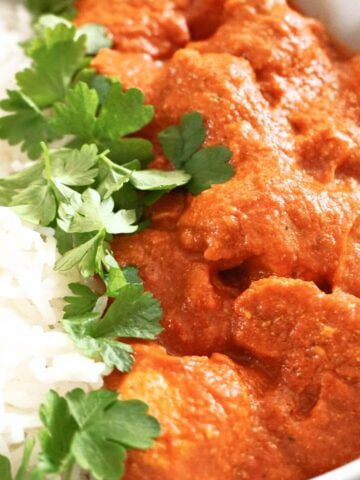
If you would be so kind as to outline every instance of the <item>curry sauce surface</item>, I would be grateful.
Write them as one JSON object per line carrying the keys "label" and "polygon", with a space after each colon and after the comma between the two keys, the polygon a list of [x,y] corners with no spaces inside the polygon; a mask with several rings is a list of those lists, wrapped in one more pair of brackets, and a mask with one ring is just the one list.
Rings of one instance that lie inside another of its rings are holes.
{"label": "curry sauce surface", "polygon": [[[163,198],[151,211],[152,227],[138,234],[116,238],[113,245],[119,264],[138,266],[146,288],[160,300],[164,311],[161,344],[136,345],[137,363],[130,375],[112,374],[107,383],[125,398],[142,398],[162,425],[162,435],[151,450],[129,454],[126,480],[303,480],[339,466],[360,455],[360,222],[359,218],[360,196],[360,57],[334,44],[321,24],[292,10],[283,0],[79,0],[77,23],[99,22],[107,26],[114,35],[115,49],[100,51],[93,64],[101,73],[118,76],[126,87],[139,86],[156,109],[156,119],[144,134],[154,141],[159,130],[178,122],[184,112],[202,112],[208,129],[207,145],[223,144],[232,150],[236,177],[195,197],[177,191]],[[154,166],[169,168],[159,149]]]}

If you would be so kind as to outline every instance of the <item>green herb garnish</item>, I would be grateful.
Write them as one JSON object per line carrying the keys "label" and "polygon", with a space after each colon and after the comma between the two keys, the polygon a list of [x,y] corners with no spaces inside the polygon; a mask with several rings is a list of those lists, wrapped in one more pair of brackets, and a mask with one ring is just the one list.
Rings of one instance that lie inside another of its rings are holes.
{"label": "green herb garnish", "polygon": [[209,188],[214,184],[224,183],[233,177],[234,173],[234,168],[229,164],[232,154],[230,150],[224,146],[213,146],[205,148],[201,148],[206,136],[206,132],[203,122],[203,118],[201,114],[197,112],[184,114],[181,119],[180,125],[176,126],[171,126],[159,134],[159,140],[164,151],[167,157],[176,168],[182,169],[191,175],[191,179],[187,187],[192,194],[196,195]]}
{"label": "green herb garnish", "polygon": [[44,427],[40,433],[40,450],[37,467],[29,468],[29,460],[34,447],[34,440],[28,439],[26,445],[21,466],[16,475],[12,477],[10,462],[6,457],[0,456],[0,480],[41,480],[54,475],[63,475],[65,479],[70,479],[75,466],[79,466],[84,472],[91,472],[92,477],[97,480],[118,480],[124,474],[124,465],[127,449],[146,449],[152,446],[154,439],[160,435],[160,428],[156,419],[148,415],[148,406],[142,402],[135,400],[123,401],[118,399],[116,393],[108,391],[101,391],[86,393],[80,389],[75,389],[63,397],[53,391],[49,392],[45,403],[40,407],[40,418]]}
{"label": "green herb garnish", "polygon": [[34,40],[29,48],[28,53],[32,60],[32,66],[24,70],[16,75],[18,85],[22,93],[29,98],[40,108],[46,108],[51,106],[57,101],[63,99],[67,91],[70,86],[74,75],[88,64],[89,60],[85,57],[86,51],[86,36],[83,35],[78,38],[76,28],[61,24],[59,24],[52,29],[48,28],[44,30],[42,37]]}
{"label": "green herb garnish", "polygon": [[26,3],[27,8],[36,16],[38,16],[49,13],[56,15],[60,15],[70,19],[75,16],[76,10],[74,6],[75,0],[27,0]]}
{"label": "green herb garnish", "polygon": [[56,101],[63,99],[76,74],[88,64],[86,57],[86,39],[85,34],[76,40],[76,28],[60,24],[53,29],[46,29],[43,34],[43,38],[35,40],[29,48],[28,54],[32,60],[32,66],[17,74],[16,78],[19,87],[19,91],[8,91],[8,99],[0,101],[0,107],[10,114],[0,118],[0,138],[7,139],[10,144],[22,143],[22,149],[27,152],[30,158],[38,158],[41,153],[40,141],[49,142],[59,137],[58,133],[52,129],[49,120],[49,110]]}
{"label": "green herb garnish", "polygon": [[[110,251],[109,243],[112,234],[133,233],[138,229],[142,216],[141,205],[147,200],[143,193],[152,191],[165,193],[188,182],[191,176],[181,171],[167,172],[156,170],[135,170],[141,167],[139,162],[122,165],[117,165],[104,154],[99,154],[96,145],[85,145],[80,149],[59,149],[49,151],[43,143],[44,157],[17,173],[0,180],[1,201],[3,205],[12,207],[24,220],[42,226],[57,226],[60,231],[63,257],[57,262],[56,269],[63,272],[78,265],[83,276],[87,277],[97,274],[104,276],[104,272],[107,268],[105,258]],[[116,197],[124,188],[126,184],[130,184],[138,200],[138,210],[123,208]]]}
{"label": "green herb garnish", "polygon": [[[122,372],[128,372],[134,364],[134,351],[126,339],[154,340],[161,331],[161,306],[151,293],[145,292],[136,267],[119,268],[111,249],[112,234],[132,234],[146,227],[150,223],[144,215],[144,207],[153,203],[172,189],[185,186],[195,195],[217,183],[222,183],[233,177],[234,171],[230,163],[231,153],[225,146],[201,147],[207,137],[202,115],[196,112],[182,116],[180,125],[171,127],[160,133],[159,140],[167,157],[177,170],[163,171],[145,168],[153,158],[153,146],[150,141],[136,136],[154,117],[154,107],[145,104],[143,92],[134,88],[124,91],[119,81],[98,75],[89,66],[90,58],[99,48],[110,45],[111,40],[103,26],[90,25],[77,29],[66,20],[53,15],[71,16],[74,12],[72,0],[28,0],[28,6],[35,15],[50,14],[39,18],[35,26],[36,36],[25,45],[32,66],[17,75],[18,90],[8,92],[8,98],[0,102],[0,107],[8,114],[0,118],[0,138],[7,139],[10,144],[19,144],[34,162],[20,172],[0,180],[0,205],[12,207],[25,221],[38,225],[53,227],[56,231],[57,245],[61,256],[55,265],[58,272],[77,267],[84,278],[98,275],[102,279],[105,292],[100,293],[81,283],[70,284],[71,296],[66,297],[62,326],[73,341],[84,354]],[[87,394],[79,389],[62,397],[51,390],[39,413],[44,427],[40,435],[41,450],[37,466],[30,469],[29,464],[34,446],[32,439],[27,439],[20,468],[13,478],[8,458],[0,456],[0,480],[44,480],[48,478],[71,478],[75,464],[98,480],[117,480],[123,475],[126,452],[130,448],[147,449],[159,434],[159,424],[147,414],[147,406],[139,401],[119,401],[115,393],[103,391]],[[53,140],[68,141],[64,148],[51,148]]]}
{"label": "green herb garnish", "polygon": [[140,90],[133,88],[124,92],[118,81],[113,81],[108,87],[107,91],[102,93],[101,106],[98,92],[82,82],[67,91],[64,103],[55,105],[54,123],[58,132],[63,135],[72,134],[82,143],[96,143],[114,140],[134,133],[140,130],[152,120],[155,109],[151,106],[144,105],[144,95]]}
{"label": "green herb garnish", "polygon": [[9,114],[0,118],[0,138],[8,140],[10,144],[21,144],[22,150],[27,152],[31,160],[39,157],[41,153],[40,141],[50,142],[62,136],[63,132],[54,128],[52,118],[54,105],[58,102],[64,100],[70,87],[76,84],[87,71],[87,80],[92,82],[95,72],[87,68],[91,59],[88,55],[89,49],[93,51],[96,45],[101,46],[108,40],[102,27],[91,25],[78,30],[68,22],[61,21],[56,23],[51,27],[47,27],[46,23],[41,27],[37,36],[27,44],[26,51],[32,62],[31,66],[16,75],[19,90],[8,91],[8,98],[0,102],[0,107]]}
{"label": "green herb garnish", "polygon": [[[91,56],[96,54],[101,48],[111,48],[113,42],[112,37],[107,28],[99,24],[93,23],[89,24],[85,24],[77,29],[75,37],[76,39],[84,35],[86,36],[86,54]],[[34,26],[34,30],[35,34],[31,40],[23,44],[27,52],[31,55],[31,52],[34,46],[43,40],[45,34],[47,29],[54,29],[57,25],[62,24],[69,28],[73,28],[73,24],[65,18],[63,17],[51,14],[46,14],[41,16],[40,16]]]}
{"label": "green herb garnish", "polygon": [[[162,312],[160,304],[149,292],[144,292],[142,283],[135,269],[127,267],[124,271],[117,267],[111,267],[105,280],[108,291],[103,295],[97,295],[89,288],[78,283],[71,284],[70,288],[74,295],[65,298],[67,305],[65,306],[63,324],[65,330],[85,355],[95,359],[101,358],[107,366],[125,372],[130,370],[134,362],[133,351],[131,346],[118,340],[118,338],[133,338],[145,340],[155,339],[162,330],[160,323]],[[108,303],[109,297],[114,299],[109,308],[104,312],[104,308]]]}

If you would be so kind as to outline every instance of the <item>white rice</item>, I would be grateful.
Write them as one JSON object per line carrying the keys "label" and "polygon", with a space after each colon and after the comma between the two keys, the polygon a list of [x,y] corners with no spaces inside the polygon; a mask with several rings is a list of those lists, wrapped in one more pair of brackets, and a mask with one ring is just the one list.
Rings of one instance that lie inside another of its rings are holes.
{"label": "white rice", "polygon": [[[59,322],[62,315],[63,297],[69,293],[67,286],[69,282],[78,280],[78,274],[74,272],[66,276],[56,273],[53,269],[57,257],[54,233],[51,229],[35,229],[23,223],[10,209],[0,207],[0,453],[10,456],[15,467],[18,462],[25,436],[29,433],[34,434],[39,426],[38,409],[49,389],[54,389],[62,394],[76,387],[88,390],[101,388],[106,368],[103,363],[90,360],[79,352],[61,329]],[[29,14],[22,5],[6,0],[0,0],[0,36],[1,40],[0,59],[0,98],[4,98],[6,89],[14,87],[14,74],[25,66],[27,61],[17,43],[27,38],[31,31]],[[6,142],[0,142],[0,177],[22,167],[28,160],[17,147],[10,147]]]}
{"label": "white rice", "polygon": [[[20,2],[9,0],[0,0],[0,37],[1,41],[0,58],[0,100],[6,96],[6,91],[15,87],[15,74],[19,71],[27,67],[29,62],[22,50],[19,46],[19,42],[22,42],[31,36],[31,21],[29,13]],[[5,142],[0,140],[0,151],[1,155],[0,166],[0,177],[4,176],[14,170],[18,170],[23,163],[27,161],[26,156],[22,153],[18,147],[11,147]]]}

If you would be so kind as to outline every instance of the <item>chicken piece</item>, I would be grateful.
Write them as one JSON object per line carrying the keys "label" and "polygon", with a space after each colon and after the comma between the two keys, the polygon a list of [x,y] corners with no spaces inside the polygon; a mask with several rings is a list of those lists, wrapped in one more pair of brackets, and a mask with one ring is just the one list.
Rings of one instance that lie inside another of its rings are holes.
{"label": "chicken piece", "polygon": [[273,107],[292,108],[297,104],[304,108],[305,101],[324,103],[329,110],[329,100],[334,99],[339,81],[339,73],[334,67],[334,60],[347,59],[347,53],[336,49],[329,38],[323,25],[312,19],[304,17],[291,9],[285,0],[228,0],[225,4],[223,21],[213,37],[203,42],[194,43],[189,45],[203,53],[225,53],[248,60],[256,75],[258,83],[264,96]]}
{"label": "chicken piece", "polygon": [[79,0],[76,4],[77,11],[76,24],[81,25],[88,23],[100,23],[108,28],[113,35],[115,48],[119,51],[125,53],[136,53],[147,54],[156,59],[169,57],[177,49],[184,46],[189,40],[189,32],[183,11],[189,0]]}
{"label": "chicken piece", "polygon": [[[270,151],[271,147],[279,151],[280,156],[284,145],[292,141],[292,130],[274,115],[262,95],[252,68],[246,59],[238,58],[226,53],[216,53],[202,54],[190,48],[186,48],[178,51],[166,65],[160,77],[154,86],[154,91],[158,93],[153,99],[156,109],[156,125],[161,129],[178,122],[182,114],[191,111],[199,111],[205,118],[208,130],[207,145],[222,143],[227,145],[233,151],[233,162],[237,167],[241,159],[242,152],[248,142],[257,141],[257,145],[262,147],[259,151]],[[282,155],[284,161],[290,160]],[[262,143],[258,142],[260,136]]]}
{"label": "chicken piece", "polygon": [[[331,44],[319,40],[312,22],[291,11],[283,2],[247,2],[234,0],[226,4],[228,19],[211,40],[194,45],[199,51],[188,48],[177,52],[151,87],[157,112],[154,130],[158,130],[178,121],[180,116],[187,111],[196,110],[203,114],[208,128],[207,145],[226,144],[232,152],[236,175],[231,181],[211,188],[195,198],[191,198],[168,235],[148,229],[138,237],[125,237],[114,242],[118,260],[123,264],[131,262],[139,265],[147,286],[164,305],[164,340],[169,349],[175,343],[177,353],[204,354],[226,346],[229,319],[232,309],[231,297],[236,296],[255,280],[272,275],[299,278],[313,281],[326,292],[337,286],[338,267],[344,259],[349,233],[356,219],[360,196],[357,183],[349,180],[344,169],[360,143],[358,127],[354,127],[353,97],[349,98],[336,64],[332,63],[328,53]],[[275,53],[279,47],[287,67],[280,72],[277,59],[263,54],[261,68],[281,76],[285,90],[283,98],[275,108],[264,96],[261,84],[253,67],[257,60],[240,58],[248,48],[254,56],[260,45],[267,48],[270,43]],[[299,93],[306,106],[322,112],[331,97],[336,100],[327,116],[300,115],[298,104],[291,103],[294,74],[302,81]],[[233,54],[224,53],[229,47],[225,27],[234,33]],[[319,85],[318,97],[308,88],[312,81]],[[250,28],[262,41],[255,41],[251,50]],[[286,24],[282,29],[275,23],[279,18]],[[205,50],[219,49],[219,53],[201,53]],[[334,75],[338,79],[334,85],[328,82]],[[291,62],[294,56],[300,59],[294,67]],[[157,253],[158,243],[164,246],[161,254]],[[229,11],[234,11],[235,20],[230,17]]]}
{"label": "chicken piece", "polygon": [[[291,9],[285,0],[228,0],[225,5],[224,18],[215,35],[206,41],[189,44],[187,48],[193,48],[204,54],[230,54],[235,57],[247,60],[256,78],[257,87],[271,108],[266,114],[270,118],[277,118],[279,128],[275,134],[276,138],[282,135],[283,150],[286,148],[290,157],[297,156],[302,167],[322,182],[328,182],[334,179],[337,168],[344,162],[351,161],[351,166],[357,165],[357,179],[359,179],[359,156],[356,148],[360,141],[360,130],[358,126],[358,120],[360,113],[359,92],[360,56],[352,54],[332,41],[322,24],[312,19],[304,17]],[[286,142],[282,131],[291,127],[291,134],[295,142]],[[346,175],[350,173],[347,167]]]}
{"label": "chicken piece", "polygon": [[341,465],[359,456],[360,450],[360,405],[353,400],[359,397],[360,389],[360,300],[352,296],[339,292],[329,295],[324,294],[309,282],[276,278],[268,278],[255,283],[236,300],[234,310],[233,329],[234,341],[240,349],[246,349],[265,363],[271,361],[271,366],[278,365],[278,374],[272,386],[260,400],[260,422],[277,442],[282,453],[301,469],[306,479]]}
{"label": "chicken piece", "polygon": [[[360,142],[359,61],[335,47],[320,24],[291,11],[284,0],[227,0],[220,23],[212,37],[189,45],[176,53],[164,65],[150,90],[157,113],[153,127],[154,133],[178,121],[185,112],[197,110],[203,114],[208,132],[207,145],[223,144],[231,148],[236,175],[227,183],[215,186],[195,197],[182,198],[179,208],[174,208],[172,193],[152,211],[154,226],[136,236],[115,238],[113,246],[119,263],[138,265],[146,287],[162,302],[164,310],[162,342],[169,352],[192,355],[223,351],[242,365],[235,367],[240,384],[246,387],[248,406],[247,423],[239,422],[250,437],[251,447],[226,437],[232,433],[229,428],[221,432],[229,451],[223,454],[226,466],[216,465],[211,444],[199,442],[199,450],[189,440],[187,457],[182,456],[186,449],[162,450],[155,459],[152,453],[134,453],[130,460],[130,480],[146,476],[151,480],[166,479],[170,469],[173,480],[184,480],[189,471],[194,480],[222,477],[226,480],[304,480],[346,462],[360,455],[359,358],[359,300],[345,292],[358,295],[360,177]],[[166,394],[177,412],[195,410],[183,405],[184,399],[202,398],[201,383],[208,384],[193,371],[198,359],[166,357],[166,369],[148,355],[151,369],[142,356],[138,357],[138,369],[121,380],[120,392],[127,394],[127,385],[133,385],[130,395],[143,395],[161,422],[168,422],[162,415],[162,400],[154,392],[157,379],[165,385]],[[167,446],[189,427],[185,421],[180,429],[170,414],[174,427],[165,438]],[[182,377],[174,365],[187,365],[199,390],[193,395],[191,378]],[[225,356],[214,355],[200,367],[208,375],[215,359],[225,361]],[[198,423],[190,416],[191,435],[197,439]],[[172,377],[173,368],[182,388],[163,380]],[[232,382],[223,374],[216,377],[222,388]],[[237,423],[232,416],[235,432]]]}
{"label": "chicken piece", "polygon": [[[296,470],[289,466],[254,419],[255,404],[251,393],[250,374],[243,375],[242,370],[224,355],[216,354],[209,359],[205,357],[174,357],[167,355],[161,347],[153,345],[137,345],[136,350],[136,363],[132,372],[127,375],[113,374],[108,380],[108,387],[118,391],[123,399],[140,398],[150,406],[150,413],[159,419],[162,429],[162,433],[155,446],[146,452],[130,451],[124,480],[217,480],[222,477],[231,480],[259,479],[264,478],[270,480],[289,480],[295,478]],[[268,474],[263,474],[271,466]]]}
{"label": "chicken piece", "polygon": [[[124,45],[124,47],[117,46],[117,50],[107,49],[100,50],[98,54],[91,64],[100,74],[118,77],[126,88],[134,87],[139,88],[144,92],[149,102],[152,100],[151,91],[151,87],[163,67],[164,62],[160,60],[154,60],[151,55],[155,57],[162,56],[153,54],[149,48],[135,49],[125,43],[130,41],[128,37],[133,38],[134,35],[125,30],[118,33],[118,43],[115,45]],[[223,10],[223,0],[214,0],[184,0],[184,2],[178,2],[179,5],[175,4],[174,8],[186,7],[186,3],[189,3],[188,8],[184,11],[189,25],[195,38],[206,38],[219,24],[221,20],[221,14]],[[87,10],[88,6],[85,1],[83,5],[79,4],[80,12],[75,22],[82,23],[89,21],[82,19],[92,15],[95,19],[95,14]],[[91,10],[97,5],[95,1],[90,6]],[[109,28],[113,28],[114,21],[112,18]],[[168,15],[167,11],[168,7],[164,8],[164,15]],[[207,21],[205,24],[203,19],[206,14]],[[138,20],[136,23],[138,29],[140,24]],[[136,3],[134,2],[133,8],[136,8]],[[148,7],[153,7],[150,2]],[[131,6],[132,2],[126,2]],[[156,4],[158,9],[158,1]]]}
{"label": "chicken piece", "polygon": [[179,247],[176,237],[172,232],[151,229],[130,237],[117,237],[112,244],[116,258],[121,265],[136,265],[139,269],[145,288],[153,293],[156,298],[160,300],[164,312],[162,323],[165,330],[160,339],[168,350],[181,354],[207,354],[213,351],[220,351],[225,348],[230,331],[230,312],[232,308],[233,300],[225,294],[220,296],[211,280],[211,268],[194,255],[188,253]]}
{"label": "chicken piece", "polygon": [[131,452],[128,459],[126,480],[139,480],[145,476],[150,480],[214,480],[222,477],[228,480],[262,479],[271,480],[304,480],[338,466],[357,457],[360,451],[360,408],[354,400],[359,394],[360,364],[360,300],[343,293],[325,295],[309,282],[276,278],[268,278],[255,283],[236,300],[233,317],[233,352],[249,352],[254,362],[238,360],[237,365],[225,355],[215,354],[210,357],[174,357],[167,354],[163,348],[156,345],[135,345],[136,361],[134,370],[126,375],[115,373],[108,378],[107,386],[120,392],[122,399],[140,398],[149,404],[151,413],[158,418],[162,426],[162,434],[153,448],[145,452]]}
{"label": "chicken piece", "polygon": [[249,162],[230,182],[212,188],[194,199],[179,221],[179,233],[182,245],[193,252],[202,253],[206,260],[216,264],[219,270],[236,269],[240,280],[250,276],[247,267],[248,260],[256,260],[259,267],[259,279],[262,271],[280,276],[285,276],[312,280],[327,291],[335,285],[334,275],[343,253],[343,246],[356,216],[356,209],[359,204],[357,191],[345,190],[336,186],[328,189],[322,188],[310,178],[306,177],[295,171],[285,177],[270,164],[259,171],[254,162]]}
{"label": "chicken piece", "polygon": [[[348,234],[356,218],[360,197],[357,183],[349,181],[344,169],[354,158],[360,143],[360,130],[356,125],[360,109],[349,90],[352,81],[343,82],[342,67],[347,68],[347,56],[338,65],[331,57],[331,44],[312,27],[314,23],[293,12],[282,2],[247,2],[235,0],[226,4],[227,12],[234,11],[211,40],[191,45],[202,53],[189,48],[177,52],[165,68],[154,88],[157,111],[156,123],[159,129],[176,122],[185,111],[198,110],[204,115],[208,129],[207,145],[226,144],[233,153],[232,162],[236,169],[236,178],[223,185],[217,185],[192,200],[179,222],[178,234],[183,248],[202,255],[220,270],[237,268],[241,271],[244,262],[255,259],[263,271],[273,274],[311,280],[326,290],[334,288],[336,272]],[[264,85],[254,65],[281,81],[283,90],[275,107],[264,94]],[[281,60],[261,50],[260,46],[269,49],[273,52],[281,52]],[[244,60],[248,51],[254,56],[259,50],[259,59]],[[319,88],[316,94],[310,87],[313,82]],[[235,40],[229,44],[230,32]],[[282,27],[275,22],[282,18]],[[300,85],[292,84],[296,78]]]}
{"label": "chicken piece", "polygon": [[184,47],[190,40],[190,35],[194,40],[207,38],[213,34],[221,23],[225,0],[78,0],[76,5],[78,13],[74,23],[81,25],[88,23],[100,23],[108,27],[114,36],[115,48],[124,53],[132,52],[146,54],[158,59],[167,59],[178,49]]}

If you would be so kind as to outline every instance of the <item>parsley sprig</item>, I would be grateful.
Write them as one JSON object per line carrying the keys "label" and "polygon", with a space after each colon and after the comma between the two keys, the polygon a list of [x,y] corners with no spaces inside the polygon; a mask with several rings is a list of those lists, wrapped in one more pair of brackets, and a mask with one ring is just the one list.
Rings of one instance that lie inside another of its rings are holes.
{"label": "parsley sprig", "polygon": [[[50,27],[46,26],[46,22],[40,30],[41,33],[26,45],[26,52],[31,60],[31,66],[20,72],[16,76],[18,90],[8,91],[8,98],[0,102],[0,108],[9,114],[0,118],[0,138],[8,140],[11,145],[19,144],[32,160],[38,158],[41,153],[40,142],[50,142],[61,137],[63,132],[57,130],[52,123],[53,106],[64,99],[70,87],[76,84],[84,74],[89,81],[95,76],[95,72],[88,68],[90,61],[88,54],[89,48],[94,48],[94,42],[100,47],[104,45],[105,31],[102,27],[92,25],[79,31],[69,23],[60,21]],[[100,33],[97,28],[103,29]]]}
{"label": "parsley sprig", "polygon": [[[120,267],[114,258],[111,247],[112,235],[130,234],[148,226],[149,220],[144,215],[145,207],[176,187],[187,187],[195,196],[216,183],[222,183],[233,177],[234,171],[230,164],[231,152],[224,146],[202,147],[207,135],[202,115],[196,112],[183,115],[179,125],[171,126],[158,136],[167,157],[177,170],[163,171],[145,168],[153,158],[153,145],[149,140],[134,136],[153,120],[154,108],[146,104],[143,93],[135,88],[124,91],[119,81],[98,75],[89,66],[90,56],[103,46],[109,46],[109,38],[105,29],[93,24],[78,30],[67,21],[52,14],[72,15],[73,2],[69,0],[27,0],[34,15],[51,14],[41,18],[35,26],[36,36],[24,46],[32,65],[17,75],[18,90],[8,91],[8,98],[0,102],[0,106],[7,114],[0,118],[0,137],[12,144],[19,144],[34,162],[19,172],[0,180],[0,205],[10,206],[26,221],[36,225],[49,226],[55,229],[60,257],[55,268],[62,272],[77,267],[84,278],[100,276],[106,291],[101,293],[85,284],[77,283],[69,285],[72,295],[66,297],[62,325],[78,348],[85,354],[123,372],[129,371],[134,363],[134,352],[127,339],[154,340],[161,331],[161,305],[150,293],[145,291],[135,267]],[[86,394],[79,389],[63,397],[54,392],[49,393],[46,404],[41,407],[40,416],[44,427],[40,435],[41,453],[36,467],[28,468],[35,442],[28,438],[20,470],[12,477],[9,459],[0,456],[0,479],[5,480],[42,480],[51,477],[70,479],[75,465],[90,473],[97,480],[116,480],[122,476],[127,448],[149,448],[160,430],[156,420],[148,416],[146,405],[137,401],[121,402],[115,393],[104,391]],[[52,148],[55,140],[67,141],[65,148]]]}
{"label": "parsley sprig", "polygon": [[[95,23],[89,23],[91,24],[86,24],[76,29],[75,39],[77,39],[84,35],[86,36],[86,54],[90,56],[94,55],[102,48],[110,48],[114,42],[111,34],[106,27]],[[60,24],[68,27],[69,29],[74,28],[73,24],[65,18],[54,14],[49,14],[41,15],[34,25],[34,36],[28,41],[22,44],[30,58],[35,47],[43,42],[47,29],[53,29]]]}
{"label": "parsley sprig", "polygon": [[154,439],[160,434],[160,428],[156,419],[148,415],[148,406],[142,402],[135,400],[123,401],[118,399],[116,392],[102,391],[87,393],[80,389],[74,389],[63,397],[51,389],[47,396],[46,401],[40,408],[40,418],[44,428],[40,433],[40,451],[38,465],[33,468],[29,468],[29,462],[34,446],[34,440],[28,438],[24,451],[22,463],[16,475],[12,475],[10,461],[5,457],[0,455],[0,480],[43,480],[49,476],[61,475],[66,479],[70,479],[75,466],[80,466],[85,472],[91,472],[92,477],[97,480],[117,480],[124,474],[124,465],[127,449],[146,449],[152,446]]}
{"label": "parsley sprig", "polygon": [[[78,265],[84,278],[97,274],[103,276],[108,267],[106,263],[106,257],[110,252],[109,243],[113,234],[122,234],[134,233],[139,227],[139,222],[142,218],[143,208],[146,198],[145,194],[151,192],[167,192],[188,182],[191,176],[181,171],[166,172],[158,170],[142,170],[139,162],[135,161],[129,164],[117,165],[106,156],[106,152],[99,154],[96,145],[83,145],[80,150],[67,148],[50,150],[42,143],[44,153],[42,158],[19,172],[0,180],[0,204],[11,207],[25,220],[37,225],[57,227],[62,256],[55,268],[60,271],[66,271]],[[122,208],[124,201],[117,199],[127,183],[137,195],[137,209]]]}
{"label": "parsley sprig", "polygon": [[[27,46],[33,61],[32,67],[17,75],[21,91],[9,92],[9,101],[21,98],[37,117],[38,123],[22,110],[0,119],[0,130],[10,142],[23,141],[25,147],[37,152],[38,139],[44,136],[49,140],[66,136],[71,139],[68,147],[50,150],[44,142],[40,142],[41,157],[23,170],[0,181],[0,204],[11,207],[25,220],[32,224],[55,227],[59,251],[62,255],[56,264],[56,270],[64,272],[77,266],[85,279],[98,274],[106,283],[109,278],[123,279],[122,289],[115,290],[111,280],[107,298],[115,299],[108,311],[100,314],[94,305],[81,315],[64,314],[64,327],[78,347],[90,357],[102,359],[110,368],[115,366],[122,371],[129,370],[133,362],[132,349],[128,344],[116,342],[118,337],[129,338],[154,339],[160,331],[161,308],[151,295],[143,291],[142,285],[125,281],[125,276],[113,257],[111,247],[112,236],[118,234],[131,234],[146,226],[148,221],[144,216],[144,207],[175,188],[187,185],[192,193],[197,194],[215,183],[223,182],[233,175],[233,169],[228,163],[232,153],[224,146],[201,148],[206,136],[202,115],[196,112],[184,115],[179,126],[170,127],[158,135],[165,153],[177,169],[181,167],[186,170],[164,171],[144,168],[152,156],[152,146],[149,141],[132,136],[150,122],[154,114],[154,107],[145,104],[142,92],[134,88],[124,91],[119,81],[91,74],[86,82],[80,80],[87,62],[84,36],[79,36],[73,27],[62,23],[46,29]],[[44,90],[33,84],[40,81],[45,78]],[[65,61],[67,57],[66,48],[70,53],[70,65]],[[50,57],[52,62],[47,72],[45,66]],[[18,131],[18,122],[27,128]],[[84,296],[86,287],[73,287],[81,290]]]}
{"label": "parsley sprig", "polygon": [[192,194],[196,195],[209,188],[214,184],[224,183],[232,178],[234,174],[234,169],[229,163],[233,153],[226,147],[221,145],[202,148],[202,145],[206,137],[206,130],[203,124],[203,118],[201,114],[197,112],[183,114],[180,124],[172,126],[168,128],[159,134],[159,140],[167,157],[171,162],[175,168],[184,169],[192,177],[187,187]]}
{"label": "parsley sprig", "polygon": [[47,14],[52,14],[62,16],[70,19],[74,17],[76,12],[74,5],[75,1],[73,0],[27,0],[26,3],[28,9],[36,16]]}
{"label": "parsley sprig", "polygon": [[53,123],[57,131],[63,135],[69,134],[75,136],[80,143],[95,143],[110,142],[137,132],[149,123],[153,119],[154,107],[144,104],[144,95],[140,90],[133,88],[123,92],[120,82],[113,80],[102,84],[101,98],[98,90],[92,89],[84,82],[80,82],[73,88],[68,90],[63,103],[56,104]]}
{"label": "parsley sprig", "polygon": [[[63,324],[65,330],[83,353],[92,358],[102,358],[108,367],[115,368],[123,372],[129,371],[134,363],[133,349],[130,345],[118,340],[119,337],[123,339],[129,338],[147,340],[154,340],[162,330],[160,323],[162,311],[159,301],[154,298],[150,292],[144,292],[143,285],[134,267],[128,267],[121,269],[114,265],[106,276],[105,280],[107,289],[104,295],[99,295],[85,285],[74,283],[69,286],[74,295],[64,298],[68,305],[65,306]],[[104,310],[105,306],[109,304],[109,299],[113,299],[108,309]]]}
{"label": "parsley sprig", "polygon": [[0,107],[9,114],[0,118],[0,138],[7,139],[11,145],[22,143],[22,149],[28,153],[29,157],[33,159],[38,158],[41,153],[40,141],[51,142],[60,136],[51,126],[48,116],[48,110],[57,101],[62,99],[72,82],[73,77],[88,64],[86,57],[86,38],[84,34],[76,40],[76,29],[60,24],[53,29],[46,29],[42,40],[34,44],[28,53],[32,60],[31,67],[19,72],[16,77],[19,90],[8,91],[8,98],[0,102]]}

